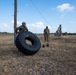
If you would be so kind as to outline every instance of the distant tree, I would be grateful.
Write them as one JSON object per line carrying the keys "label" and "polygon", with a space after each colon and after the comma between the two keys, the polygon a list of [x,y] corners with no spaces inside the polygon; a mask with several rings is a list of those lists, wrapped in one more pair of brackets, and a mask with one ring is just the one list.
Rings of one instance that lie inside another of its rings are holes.
{"label": "distant tree", "polygon": [[66,35],[69,33],[66,32],[61,34]]}

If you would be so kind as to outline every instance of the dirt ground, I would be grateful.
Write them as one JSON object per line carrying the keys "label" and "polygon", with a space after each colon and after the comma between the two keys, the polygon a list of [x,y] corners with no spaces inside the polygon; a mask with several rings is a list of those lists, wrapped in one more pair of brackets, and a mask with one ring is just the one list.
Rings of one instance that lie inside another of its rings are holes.
{"label": "dirt ground", "polygon": [[[50,35],[50,47],[41,48],[36,54],[32,56],[28,56],[24,55],[18,51],[18,49],[14,46],[12,38],[13,38],[13,35],[9,34],[0,34],[0,75],[76,75],[76,36],[71,35],[67,36],[63,36],[59,38],[52,35]],[[44,43],[43,40],[43,35],[37,35],[40,39],[42,44]]]}

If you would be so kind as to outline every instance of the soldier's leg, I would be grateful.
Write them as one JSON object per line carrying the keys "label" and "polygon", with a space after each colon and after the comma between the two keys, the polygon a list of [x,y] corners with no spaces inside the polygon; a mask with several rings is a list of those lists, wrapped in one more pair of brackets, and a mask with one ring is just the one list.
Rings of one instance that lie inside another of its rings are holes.
{"label": "soldier's leg", "polygon": [[45,35],[45,43],[47,41],[47,37]]}
{"label": "soldier's leg", "polygon": [[47,35],[45,35],[45,42],[47,42]]}
{"label": "soldier's leg", "polygon": [[46,40],[46,38],[44,34],[44,43]]}
{"label": "soldier's leg", "polygon": [[49,42],[49,36],[47,34],[47,42]]}
{"label": "soldier's leg", "polygon": [[49,47],[49,36],[47,36],[47,41],[46,46]]}
{"label": "soldier's leg", "polygon": [[47,41],[47,34],[46,36],[46,43]]}

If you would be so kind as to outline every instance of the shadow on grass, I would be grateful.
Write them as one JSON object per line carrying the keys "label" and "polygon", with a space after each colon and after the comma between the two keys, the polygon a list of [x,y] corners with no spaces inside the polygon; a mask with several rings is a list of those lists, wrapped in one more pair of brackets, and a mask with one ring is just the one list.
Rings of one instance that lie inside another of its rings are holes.
{"label": "shadow on grass", "polygon": [[4,46],[0,48],[0,57],[19,57],[26,56],[20,52],[19,51],[16,47],[12,45],[7,45],[9,46],[5,45]]}

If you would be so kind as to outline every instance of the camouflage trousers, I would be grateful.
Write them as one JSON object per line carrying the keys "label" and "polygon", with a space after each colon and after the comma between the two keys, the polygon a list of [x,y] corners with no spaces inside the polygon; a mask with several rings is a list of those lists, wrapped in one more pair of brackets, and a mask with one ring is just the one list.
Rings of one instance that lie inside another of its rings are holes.
{"label": "camouflage trousers", "polygon": [[44,35],[44,42],[49,42],[49,35]]}

